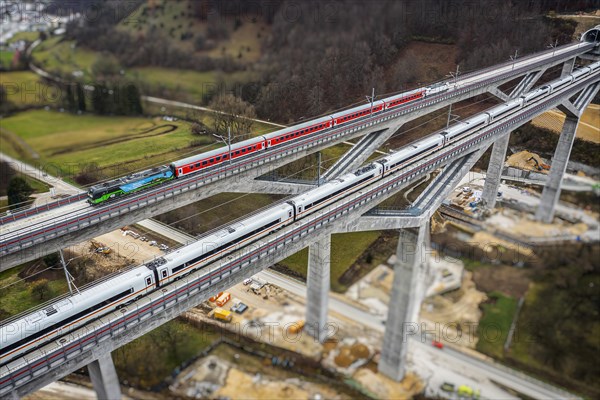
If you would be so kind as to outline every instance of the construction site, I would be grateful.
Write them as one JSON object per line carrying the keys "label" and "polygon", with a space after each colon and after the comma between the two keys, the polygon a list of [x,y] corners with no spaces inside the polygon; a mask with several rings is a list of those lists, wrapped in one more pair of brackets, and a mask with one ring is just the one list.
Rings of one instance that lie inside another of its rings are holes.
{"label": "construction site", "polygon": [[[215,293],[209,300],[182,315],[179,320],[202,331],[207,329],[211,332],[212,344],[177,368],[158,393],[131,388],[127,396],[136,399],[162,398],[164,394],[184,398],[331,398],[346,399],[366,396],[372,398],[411,398],[422,392],[441,398],[452,398],[456,390],[449,392],[444,388],[461,385],[488,398],[509,395],[481,377],[465,378],[451,375],[433,366],[443,362],[433,353],[417,347],[408,357],[409,373],[399,383],[378,372],[383,330],[390,305],[396,256],[391,249],[385,260],[357,278],[343,294],[331,293],[332,300],[369,313],[382,325],[376,329],[333,309],[327,338],[322,344],[305,323],[306,298],[285,285],[301,285],[292,279],[271,271],[253,277],[223,292]],[[507,157],[497,195],[498,206],[491,212],[481,203],[486,174],[471,171],[447,198],[431,222],[432,238],[449,237],[479,250],[478,257],[499,264],[495,272],[466,268],[461,258],[465,248],[459,246],[459,253],[447,252],[442,239],[428,256],[425,298],[421,305],[418,323],[426,334],[418,340],[437,351],[447,348],[457,349],[481,357],[478,327],[494,286],[488,282],[498,282],[495,288],[514,296],[524,296],[528,288],[512,285],[515,272],[505,265],[522,266],[533,256],[535,245],[571,241],[590,241],[598,237],[598,214],[562,203],[557,206],[557,216],[551,224],[537,222],[533,216],[540,197],[541,185],[551,167],[550,161],[528,151],[518,151]],[[83,284],[131,265],[159,257],[179,243],[142,226],[135,225],[110,232],[67,249],[65,254],[76,282]],[[65,385],[74,385],[66,390],[77,398],[93,397],[88,380],[76,374],[33,395],[29,399],[55,398]],[[576,190],[590,190],[595,180],[580,173],[568,173],[564,181]]]}

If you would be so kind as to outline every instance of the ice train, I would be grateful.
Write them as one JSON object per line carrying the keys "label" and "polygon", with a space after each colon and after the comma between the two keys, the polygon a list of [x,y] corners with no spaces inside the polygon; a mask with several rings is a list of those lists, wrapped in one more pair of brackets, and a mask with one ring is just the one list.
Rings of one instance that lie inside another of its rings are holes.
{"label": "ice train", "polygon": [[145,264],[105,278],[82,289],[80,293],[57,299],[32,312],[22,314],[3,322],[0,328],[0,364],[4,364],[48,341],[59,337],[99,317],[128,304],[165,285],[230,254],[234,251],[304,218],[345,197],[353,194],[381,179],[390,175],[408,171],[407,167],[436,153],[435,158],[442,160],[451,156],[461,146],[467,146],[492,134],[489,129],[482,132],[482,128],[517,112],[525,106],[533,106],[547,95],[563,88],[569,83],[580,80],[599,69],[600,62],[574,71],[571,75],[552,82],[508,103],[497,106],[417,141],[352,173],[346,174],[319,187],[282,202],[250,216],[231,223],[205,235],[196,242]]}

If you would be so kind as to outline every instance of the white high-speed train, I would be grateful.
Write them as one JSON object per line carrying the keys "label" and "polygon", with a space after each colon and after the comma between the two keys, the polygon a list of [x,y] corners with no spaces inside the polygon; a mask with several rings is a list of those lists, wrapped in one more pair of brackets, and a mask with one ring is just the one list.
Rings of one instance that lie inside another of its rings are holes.
{"label": "white high-speed train", "polygon": [[495,121],[541,100],[544,96],[562,88],[567,84],[584,78],[600,69],[600,62],[575,71],[570,75],[541,87],[521,97],[490,109],[456,124],[438,133],[432,134],[362,168],[265,210],[230,224],[201,237],[197,242],[142,265],[112,276],[81,290],[78,294],[57,299],[30,313],[20,315],[2,322],[0,329],[0,365],[5,363],[35,348],[51,339],[57,338],[92,320],[130,303],[161,287],[229,254],[238,249],[313,213],[344,197],[352,194],[384,177],[398,172],[418,160],[466,138],[473,139],[484,134],[475,135],[479,130]]}

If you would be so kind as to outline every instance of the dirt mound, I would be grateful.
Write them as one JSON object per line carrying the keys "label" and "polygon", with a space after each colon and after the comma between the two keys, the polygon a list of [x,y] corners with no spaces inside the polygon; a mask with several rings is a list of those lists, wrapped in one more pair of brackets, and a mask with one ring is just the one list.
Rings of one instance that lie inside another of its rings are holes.
{"label": "dirt mound", "polygon": [[346,368],[350,366],[355,360],[355,358],[353,355],[349,346],[342,346],[339,350],[338,354],[335,356],[334,360],[335,364],[339,366],[339,367]]}
{"label": "dirt mound", "polygon": [[549,167],[548,165],[544,163],[540,156],[534,153],[527,151],[521,151],[510,156],[506,162],[507,165],[516,168],[531,171],[539,172],[544,173],[548,173]]}
{"label": "dirt mound", "polygon": [[351,346],[350,351],[352,355],[356,358],[360,358],[365,359],[369,357],[370,353],[370,352],[367,346],[361,343],[356,343]]}

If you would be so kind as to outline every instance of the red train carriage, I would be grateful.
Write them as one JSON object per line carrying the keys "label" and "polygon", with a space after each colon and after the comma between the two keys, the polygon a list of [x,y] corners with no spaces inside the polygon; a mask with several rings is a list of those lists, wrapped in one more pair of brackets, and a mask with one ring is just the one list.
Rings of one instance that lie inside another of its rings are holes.
{"label": "red train carriage", "polygon": [[[181,177],[218,164],[228,161],[230,156],[228,145],[217,149],[170,163],[177,177]],[[231,145],[231,160],[236,159],[262,150],[266,148],[265,140],[262,136]]]}
{"label": "red train carriage", "polygon": [[295,139],[299,137],[315,133],[329,128],[333,126],[331,117],[324,117],[297,125],[264,135],[266,141],[267,147],[275,146]]}

